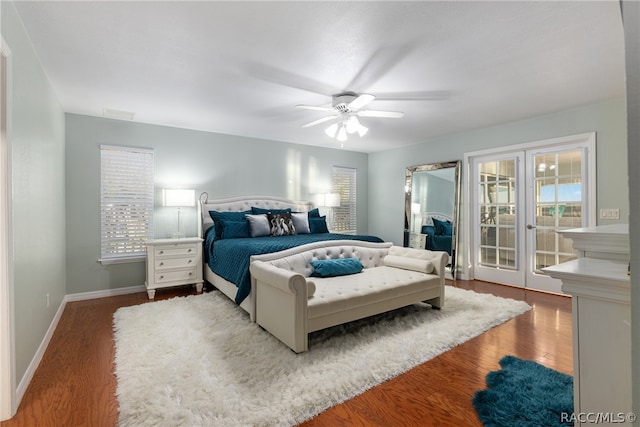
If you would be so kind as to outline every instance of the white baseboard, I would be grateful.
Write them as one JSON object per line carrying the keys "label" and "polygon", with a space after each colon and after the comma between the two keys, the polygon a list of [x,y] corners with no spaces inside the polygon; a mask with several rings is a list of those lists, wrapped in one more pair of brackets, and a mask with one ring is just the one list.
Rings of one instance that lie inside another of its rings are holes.
{"label": "white baseboard", "polygon": [[23,397],[43,357],[61,317],[66,305],[66,297],[61,303],[44,337],[25,373],[20,381],[16,390],[16,407],[19,407]]}
{"label": "white baseboard", "polygon": [[462,272],[464,273],[458,273],[456,278],[462,280],[470,280],[469,275],[467,272]]}
{"label": "white baseboard", "polygon": [[19,407],[23,397],[44,355],[64,311],[67,302],[87,300],[134,293],[145,292],[147,288],[143,285],[136,286],[98,291],[70,294],[66,295],[63,299],[43,339],[26,371],[18,385],[16,392],[16,407]]}
{"label": "white baseboard", "polygon": [[146,288],[143,284],[139,286],[135,286],[123,288],[112,289],[97,291],[79,293],[69,294],[64,297],[66,302],[86,300],[129,294],[142,292],[146,292]]}

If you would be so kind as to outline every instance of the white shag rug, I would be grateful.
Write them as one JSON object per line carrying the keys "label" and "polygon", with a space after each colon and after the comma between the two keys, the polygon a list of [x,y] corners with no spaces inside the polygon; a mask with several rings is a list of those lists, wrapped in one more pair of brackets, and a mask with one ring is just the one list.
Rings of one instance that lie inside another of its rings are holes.
{"label": "white shag rug", "polygon": [[119,407],[119,425],[125,426],[285,426],[298,424],[341,402],[349,399],[442,353],[531,308],[526,303],[446,286],[445,308],[433,311],[427,304],[418,304],[386,314],[313,333],[306,353],[296,354],[256,324],[250,322],[247,314],[219,292],[177,298],[121,308],[114,315],[116,353],[115,358]]}

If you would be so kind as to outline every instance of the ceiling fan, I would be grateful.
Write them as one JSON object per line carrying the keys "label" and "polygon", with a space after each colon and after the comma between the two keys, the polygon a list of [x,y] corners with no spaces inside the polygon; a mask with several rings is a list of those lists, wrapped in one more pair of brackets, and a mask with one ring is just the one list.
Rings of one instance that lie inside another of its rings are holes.
{"label": "ceiling fan", "polygon": [[344,92],[332,96],[332,107],[304,105],[296,105],[297,108],[309,110],[322,111],[330,114],[322,118],[303,125],[302,127],[311,127],[329,121],[334,121],[331,125],[325,129],[325,133],[329,136],[343,142],[347,140],[347,134],[357,133],[362,137],[367,133],[368,128],[362,125],[357,117],[398,118],[405,116],[402,112],[373,110],[363,109],[376,98],[369,94],[357,94],[353,92]]}

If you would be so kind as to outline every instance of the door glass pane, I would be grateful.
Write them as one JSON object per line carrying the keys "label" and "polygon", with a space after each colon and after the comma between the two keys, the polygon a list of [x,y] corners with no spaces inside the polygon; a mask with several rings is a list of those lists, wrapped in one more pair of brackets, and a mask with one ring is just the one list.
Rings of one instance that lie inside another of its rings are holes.
{"label": "door glass pane", "polygon": [[480,264],[484,266],[511,269],[518,269],[515,249],[517,245],[516,220],[516,159],[507,159],[498,161],[484,162],[479,165],[480,174],[478,191],[480,227]]}
{"label": "door glass pane", "polygon": [[582,150],[538,155],[534,157],[536,201],[535,212],[535,272],[541,273],[540,269],[576,258],[571,241],[559,235],[557,230],[581,227],[582,223]]}

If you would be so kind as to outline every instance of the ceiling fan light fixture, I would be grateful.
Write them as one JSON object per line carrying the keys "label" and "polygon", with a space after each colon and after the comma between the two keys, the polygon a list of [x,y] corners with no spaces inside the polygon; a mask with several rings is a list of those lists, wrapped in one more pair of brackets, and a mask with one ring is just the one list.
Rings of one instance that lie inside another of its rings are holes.
{"label": "ceiling fan light fixture", "polygon": [[356,116],[351,115],[346,122],[346,129],[347,133],[351,134],[356,133],[361,125]]}
{"label": "ceiling fan light fixture", "polygon": [[357,94],[353,92],[344,92],[332,96],[332,107],[306,105],[300,104],[295,107],[302,109],[322,111],[330,113],[326,116],[303,125],[303,127],[311,127],[325,122],[334,121],[325,129],[325,133],[331,138],[335,138],[343,144],[348,138],[348,134],[357,134],[361,137],[367,134],[369,129],[361,124],[358,117],[400,118],[404,116],[403,112],[392,111],[364,110],[362,109],[375,99],[375,96],[370,94]]}
{"label": "ceiling fan light fixture", "polygon": [[338,125],[337,123],[333,123],[333,124],[326,128],[325,131],[325,132],[329,137],[334,138],[336,137],[336,134],[338,130]]}
{"label": "ceiling fan light fixture", "polygon": [[341,125],[339,131],[338,131],[336,139],[341,142],[343,142],[347,140],[347,131],[344,125]]}
{"label": "ceiling fan light fixture", "polygon": [[360,124],[357,130],[357,132],[361,138],[362,137],[368,132],[368,128]]}

